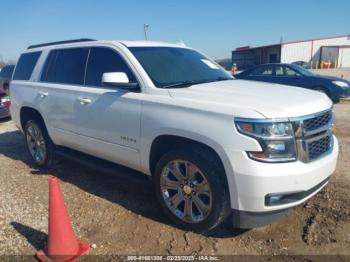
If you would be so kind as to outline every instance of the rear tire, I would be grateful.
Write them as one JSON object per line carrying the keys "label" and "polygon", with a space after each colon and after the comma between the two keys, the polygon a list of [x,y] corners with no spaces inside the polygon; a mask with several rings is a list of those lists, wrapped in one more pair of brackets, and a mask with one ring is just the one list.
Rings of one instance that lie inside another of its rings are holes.
{"label": "rear tire", "polygon": [[[174,150],[164,154],[158,162],[153,177],[153,183],[156,195],[159,202],[164,213],[174,224],[183,229],[204,233],[214,228],[223,222],[230,213],[230,206],[229,193],[225,173],[221,164],[213,153],[204,147],[198,146]],[[176,176],[172,173],[176,172]]]}
{"label": "rear tire", "polygon": [[50,138],[48,134],[47,130],[44,124],[39,120],[30,120],[26,122],[24,131],[27,149],[35,166],[42,167],[48,166],[52,163],[54,152],[54,148],[55,148],[54,144]]}

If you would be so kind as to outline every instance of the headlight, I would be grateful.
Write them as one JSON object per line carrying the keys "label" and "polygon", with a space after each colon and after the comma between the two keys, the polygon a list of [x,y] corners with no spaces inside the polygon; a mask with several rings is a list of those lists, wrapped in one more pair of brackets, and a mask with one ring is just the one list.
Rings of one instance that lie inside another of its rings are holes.
{"label": "headlight", "polygon": [[248,120],[241,119],[237,119],[235,122],[238,131],[243,134],[255,138],[259,142],[262,148],[262,152],[247,152],[250,158],[261,161],[268,162],[281,162],[296,161],[296,149],[294,135],[292,126],[290,122],[256,122]]}
{"label": "headlight", "polygon": [[348,83],[341,81],[332,81],[333,84],[340,87],[347,87],[350,85]]}

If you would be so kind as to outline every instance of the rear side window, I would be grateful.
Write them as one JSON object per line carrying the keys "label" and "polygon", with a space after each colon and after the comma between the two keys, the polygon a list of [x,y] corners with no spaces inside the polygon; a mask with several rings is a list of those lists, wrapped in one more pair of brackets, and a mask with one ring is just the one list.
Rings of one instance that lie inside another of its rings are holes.
{"label": "rear side window", "polygon": [[26,53],[21,55],[17,63],[17,64],[13,78],[15,80],[29,80],[32,74],[34,68],[38,60],[41,53],[42,52],[33,52],[31,53]]}
{"label": "rear side window", "polygon": [[55,50],[51,51],[46,61],[41,78],[41,81],[57,83],[84,85],[84,80],[85,68],[88,52],[88,48],[75,48],[73,49],[67,49]]}
{"label": "rear side window", "polygon": [[130,82],[136,82],[135,78],[133,74],[127,65],[117,52],[108,48],[97,47],[95,48],[91,48],[88,61],[85,84],[89,86],[102,86],[102,77],[103,73],[112,72],[122,72],[126,73],[128,77]]}

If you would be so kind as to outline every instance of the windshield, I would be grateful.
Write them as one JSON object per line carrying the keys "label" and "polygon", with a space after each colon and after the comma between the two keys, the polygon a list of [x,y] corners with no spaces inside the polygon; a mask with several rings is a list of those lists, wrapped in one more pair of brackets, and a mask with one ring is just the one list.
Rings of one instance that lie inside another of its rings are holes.
{"label": "windshield", "polygon": [[187,86],[200,83],[234,79],[213,62],[199,53],[191,49],[172,47],[129,47],[130,50],[143,67],[156,86],[161,88]]}
{"label": "windshield", "polygon": [[310,71],[299,65],[293,65],[298,68],[296,68],[302,75],[307,76],[315,76],[313,75],[315,74]]}

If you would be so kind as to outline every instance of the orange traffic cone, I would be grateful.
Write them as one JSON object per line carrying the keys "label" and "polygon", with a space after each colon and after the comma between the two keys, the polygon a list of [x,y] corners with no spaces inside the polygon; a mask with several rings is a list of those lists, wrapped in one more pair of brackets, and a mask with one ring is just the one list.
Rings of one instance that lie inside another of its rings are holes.
{"label": "orange traffic cone", "polygon": [[48,247],[37,252],[36,257],[41,261],[73,261],[88,252],[90,248],[88,244],[82,241],[76,239],[75,234],[71,225],[70,220],[58,182],[57,177],[51,177],[49,183],[49,224]]}

